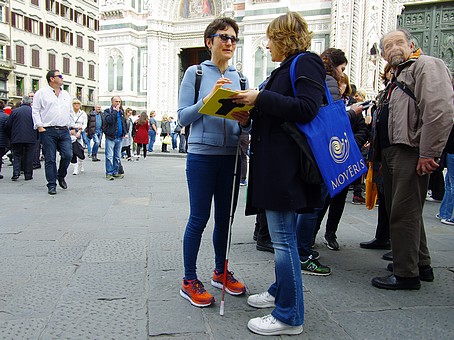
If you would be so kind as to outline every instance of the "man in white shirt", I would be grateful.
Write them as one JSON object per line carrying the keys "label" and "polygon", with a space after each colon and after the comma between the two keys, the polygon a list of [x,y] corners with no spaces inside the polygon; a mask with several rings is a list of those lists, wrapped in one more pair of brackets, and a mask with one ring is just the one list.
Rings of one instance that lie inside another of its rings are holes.
{"label": "man in white shirt", "polygon": [[[67,185],[65,179],[72,156],[72,148],[70,134],[70,128],[74,127],[72,100],[68,92],[62,89],[63,81],[63,77],[58,70],[51,70],[45,75],[49,86],[39,89],[35,94],[32,107],[32,115],[34,124],[34,128],[38,130],[43,147],[43,151],[45,159],[45,173],[48,184],[48,194],[52,195],[56,195],[56,182],[58,181],[60,188],[67,189]],[[56,151],[58,150],[60,154],[60,161],[58,171],[56,163]]]}

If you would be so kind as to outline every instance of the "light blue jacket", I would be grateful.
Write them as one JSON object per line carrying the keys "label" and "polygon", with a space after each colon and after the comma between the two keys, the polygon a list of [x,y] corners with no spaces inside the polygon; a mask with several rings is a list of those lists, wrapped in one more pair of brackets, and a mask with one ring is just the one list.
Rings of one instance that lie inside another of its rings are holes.
{"label": "light blue jacket", "polygon": [[[210,93],[215,83],[222,75],[218,67],[212,61],[205,61],[201,64],[203,73],[197,102],[194,105],[194,97],[197,66],[193,65],[186,70],[180,89],[178,111],[178,120],[182,126],[186,126],[191,124],[190,133],[188,141],[188,153],[215,155],[235,155],[241,129],[239,123],[233,120],[225,119],[199,113],[200,108],[204,105],[202,99]],[[225,72],[224,77],[230,79],[233,83],[223,87],[235,90],[241,90],[240,77],[234,66],[229,66]],[[243,129],[243,131],[249,132],[250,127]],[[246,90],[249,84],[246,80]]]}

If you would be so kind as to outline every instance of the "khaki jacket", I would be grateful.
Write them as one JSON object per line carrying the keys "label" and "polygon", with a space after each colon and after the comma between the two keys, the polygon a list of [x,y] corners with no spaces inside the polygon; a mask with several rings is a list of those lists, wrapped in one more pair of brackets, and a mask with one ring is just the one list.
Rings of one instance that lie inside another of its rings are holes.
{"label": "khaki jacket", "polygon": [[420,157],[425,158],[440,157],[452,127],[454,119],[453,102],[454,98],[450,72],[441,59],[416,53],[399,66],[397,72],[397,80],[410,89],[416,97],[416,101],[398,87],[393,90],[389,102],[389,112],[388,131],[391,144],[403,144],[413,147],[419,147]]}

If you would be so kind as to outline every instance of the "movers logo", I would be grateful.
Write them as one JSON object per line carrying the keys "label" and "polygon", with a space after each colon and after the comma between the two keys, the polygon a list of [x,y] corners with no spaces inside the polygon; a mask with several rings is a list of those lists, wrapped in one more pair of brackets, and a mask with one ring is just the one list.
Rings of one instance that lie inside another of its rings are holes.
{"label": "movers logo", "polygon": [[[336,163],[341,164],[346,162],[349,156],[350,150],[350,143],[347,137],[347,133],[343,133],[345,138],[341,138],[334,136],[331,138],[329,147],[330,154],[332,158]],[[339,174],[335,179],[331,181],[332,188],[335,189],[346,182],[364,169],[366,165],[363,159],[353,164],[348,165],[347,169]]]}

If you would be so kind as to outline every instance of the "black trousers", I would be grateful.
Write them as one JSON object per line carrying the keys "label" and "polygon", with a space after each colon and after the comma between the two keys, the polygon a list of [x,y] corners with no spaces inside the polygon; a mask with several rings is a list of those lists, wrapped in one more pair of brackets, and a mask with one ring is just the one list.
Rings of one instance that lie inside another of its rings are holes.
{"label": "black trousers", "polygon": [[431,190],[432,194],[431,196],[433,199],[441,201],[443,199],[445,191],[445,185],[443,173],[443,168],[442,170],[439,166],[432,174],[430,174],[429,180],[429,184],[428,189]]}
{"label": "black trousers", "polygon": [[21,169],[23,169],[25,178],[31,178],[33,174],[33,158],[36,144],[20,143],[12,144],[13,158],[13,177],[20,176]]}
{"label": "black trousers", "polygon": [[317,234],[320,228],[323,219],[329,207],[328,217],[326,224],[326,229],[325,234],[335,234],[338,228],[339,223],[343,213],[345,205],[345,201],[348,194],[348,186],[338,194],[332,198],[328,195],[325,201],[323,209],[319,213],[318,217],[317,224],[314,234],[314,239]]}
{"label": "black trousers", "polygon": [[376,230],[375,238],[380,242],[386,242],[390,240],[389,223],[389,219],[388,214],[386,208],[385,196],[384,193],[380,193],[380,191],[378,191],[378,198],[379,202],[378,209],[378,220]]}
{"label": "black trousers", "polygon": [[266,216],[267,215],[263,212],[264,213],[259,213],[256,215],[256,219],[254,235],[256,235],[257,239],[257,241],[262,242],[266,242],[271,240],[270,234],[269,233],[267,221]]}

